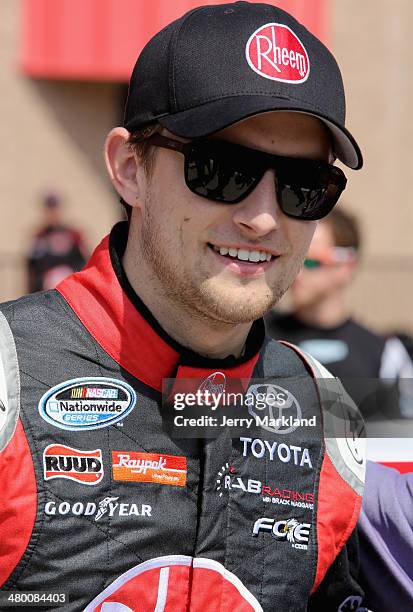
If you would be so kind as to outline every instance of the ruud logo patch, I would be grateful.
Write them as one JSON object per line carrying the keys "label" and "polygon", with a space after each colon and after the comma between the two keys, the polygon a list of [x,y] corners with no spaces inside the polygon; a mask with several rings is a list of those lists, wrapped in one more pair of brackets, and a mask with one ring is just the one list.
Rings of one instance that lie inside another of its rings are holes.
{"label": "ruud logo patch", "polygon": [[307,80],[310,72],[310,64],[306,49],[296,35],[288,26],[275,23],[268,23],[256,30],[251,36],[246,45],[246,58],[250,67],[259,75],[268,79],[287,83],[298,84]]}
{"label": "ruud logo patch", "polygon": [[132,387],[126,383],[115,379],[98,377],[94,378],[79,378],[66,381],[54,387],[44,394],[39,403],[39,411],[42,418],[50,424],[61,429],[73,431],[97,429],[111,425],[122,419],[131,412],[136,403],[136,394]]}
{"label": "ruud logo patch", "polygon": [[94,485],[98,483],[102,480],[104,474],[102,456],[102,451],[98,449],[91,451],[85,451],[58,444],[52,444],[45,448],[43,455],[44,479],[49,480],[59,478],[63,478],[73,480],[88,485]]}

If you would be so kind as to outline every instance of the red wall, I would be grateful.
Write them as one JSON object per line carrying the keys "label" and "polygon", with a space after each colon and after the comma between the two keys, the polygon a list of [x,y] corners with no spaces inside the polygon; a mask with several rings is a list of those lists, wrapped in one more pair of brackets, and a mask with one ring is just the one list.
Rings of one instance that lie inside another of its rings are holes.
{"label": "red wall", "polygon": [[[221,0],[149,0],[22,0],[20,49],[19,64],[22,72],[29,76],[42,78],[98,80],[105,81],[127,81],[133,66],[140,51],[151,36],[168,23],[194,7],[203,4],[221,4]],[[270,2],[291,13],[321,39],[328,44],[329,24],[329,0],[278,0]]]}

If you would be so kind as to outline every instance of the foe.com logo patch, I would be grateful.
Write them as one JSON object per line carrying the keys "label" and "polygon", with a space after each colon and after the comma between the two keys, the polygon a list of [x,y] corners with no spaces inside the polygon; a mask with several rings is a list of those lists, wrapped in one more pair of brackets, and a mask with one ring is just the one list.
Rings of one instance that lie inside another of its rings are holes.
{"label": "foe.com logo patch", "polygon": [[276,540],[289,542],[293,548],[304,550],[307,550],[310,533],[311,523],[301,523],[295,518],[291,518],[277,521],[274,519],[266,517],[262,517],[255,522],[252,535],[256,537],[258,536],[260,532],[270,532]]}

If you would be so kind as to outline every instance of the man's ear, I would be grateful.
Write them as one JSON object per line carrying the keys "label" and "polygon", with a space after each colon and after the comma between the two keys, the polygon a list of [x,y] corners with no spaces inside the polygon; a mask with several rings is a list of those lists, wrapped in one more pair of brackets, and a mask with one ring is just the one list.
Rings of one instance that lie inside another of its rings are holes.
{"label": "man's ear", "polygon": [[133,207],[137,207],[137,201],[140,196],[139,171],[136,158],[131,147],[127,144],[130,134],[124,127],[116,127],[111,130],[106,139],[104,149],[104,154],[107,170],[113,185],[118,193],[126,203]]}

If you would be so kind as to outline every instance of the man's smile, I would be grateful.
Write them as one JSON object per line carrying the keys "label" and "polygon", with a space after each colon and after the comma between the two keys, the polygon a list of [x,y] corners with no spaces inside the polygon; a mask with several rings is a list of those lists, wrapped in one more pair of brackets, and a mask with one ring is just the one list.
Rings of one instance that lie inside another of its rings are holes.
{"label": "man's smile", "polygon": [[213,248],[213,250],[223,256],[234,259],[237,259],[241,261],[254,263],[263,262],[269,262],[277,256],[279,255],[264,249],[258,249],[253,247],[230,245],[217,245],[209,244],[209,246]]}
{"label": "man's smile", "polygon": [[280,254],[272,253],[267,250],[244,246],[226,245],[215,245],[208,243],[209,249],[219,261],[224,266],[237,274],[242,275],[255,276],[262,275],[278,258]]}

